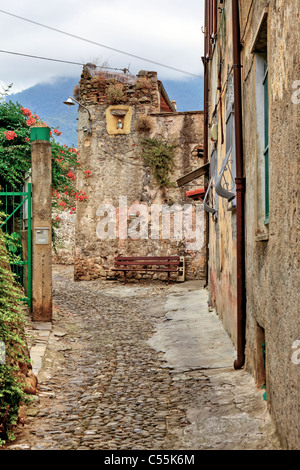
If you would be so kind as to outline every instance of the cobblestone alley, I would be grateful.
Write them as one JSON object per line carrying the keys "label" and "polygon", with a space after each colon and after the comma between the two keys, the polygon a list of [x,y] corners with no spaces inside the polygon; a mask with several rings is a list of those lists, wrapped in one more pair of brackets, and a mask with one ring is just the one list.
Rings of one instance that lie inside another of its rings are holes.
{"label": "cobblestone alley", "polygon": [[[203,300],[207,294],[196,281],[177,284],[158,282],[134,282],[106,281],[74,282],[72,266],[55,266],[53,275],[54,311],[52,324],[37,324],[31,333],[32,352],[44,350],[41,364],[34,358],[33,368],[38,371],[39,391],[28,411],[25,425],[19,429],[16,440],[6,449],[51,450],[171,450],[193,450],[202,449],[213,450],[276,449],[280,448],[266,409],[261,390],[257,390],[251,377],[244,371],[234,371],[231,343],[222,340],[224,333],[215,312],[208,312],[207,301],[193,309],[199,319],[196,323],[192,317],[192,298],[201,294]],[[203,346],[193,334],[204,328],[209,328],[211,334],[205,333],[208,346]],[[191,307],[185,311],[186,321],[179,317],[181,303]]]}

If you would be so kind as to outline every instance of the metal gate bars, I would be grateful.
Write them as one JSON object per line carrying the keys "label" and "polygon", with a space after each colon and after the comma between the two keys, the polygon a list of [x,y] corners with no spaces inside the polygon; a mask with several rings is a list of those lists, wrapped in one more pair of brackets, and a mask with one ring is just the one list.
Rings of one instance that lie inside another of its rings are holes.
{"label": "metal gate bars", "polygon": [[11,269],[14,274],[15,280],[21,287],[23,292],[23,297],[20,299],[27,302],[29,308],[31,309],[32,305],[32,239],[31,216],[31,183],[26,183],[24,187],[18,192],[14,190],[8,190],[7,186],[6,190],[0,193],[0,212],[4,213],[4,219],[0,223],[0,229],[5,233],[6,246],[9,256]]}

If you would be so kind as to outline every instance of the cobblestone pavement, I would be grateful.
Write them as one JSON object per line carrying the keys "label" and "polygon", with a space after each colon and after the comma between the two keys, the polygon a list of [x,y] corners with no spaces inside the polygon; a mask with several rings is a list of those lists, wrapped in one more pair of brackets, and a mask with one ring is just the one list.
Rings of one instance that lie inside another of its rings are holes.
{"label": "cobblestone pavement", "polygon": [[73,282],[71,267],[55,266],[53,279],[54,305],[53,321],[42,366],[38,374],[39,392],[29,409],[25,426],[19,429],[16,439],[7,449],[54,450],[105,450],[236,449],[275,449],[279,447],[272,425],[269,421],[261,394],[256,391],[250,377],[242,371],[235,375],[231,369],[198,370],[193,368],[175,373],[166,363],[164,353],[150,346],[149,341],[160,323],[164,322],[164,305],[171,287],[168,283],[125,283],[114,281]]}

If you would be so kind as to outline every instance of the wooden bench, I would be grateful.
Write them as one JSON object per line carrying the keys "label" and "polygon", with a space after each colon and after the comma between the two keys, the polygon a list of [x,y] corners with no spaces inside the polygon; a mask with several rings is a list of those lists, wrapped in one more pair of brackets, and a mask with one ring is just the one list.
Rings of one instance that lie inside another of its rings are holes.
{"label": "wooden bench", "polygon": [[168,272],[168,279],[171,273],[180,273],[180,275],[184,277],[184,258],[179,256],[134,256],[128,257],[124,256],[118,256],[120,257],[115,257],[114,262],[115,267],[111,269],[114,271],[123,271],[125,278],[127,271],[148,272],[153,272],[157,273]]}

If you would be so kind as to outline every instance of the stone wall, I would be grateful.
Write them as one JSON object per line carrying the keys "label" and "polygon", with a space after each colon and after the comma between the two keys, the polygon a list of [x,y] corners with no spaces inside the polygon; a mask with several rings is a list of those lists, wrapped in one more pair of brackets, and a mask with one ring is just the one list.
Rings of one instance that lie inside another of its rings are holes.
{"label": "stone wall", "polygon": [[[74,263],[75,245],[75,233],[76,217],[74,213],[70,214],[70,211],[59,212],[59,216],[61,220],[59,229],[55,229],[55,246],[53,250],[53,264],[62,264],[71,265]],[[56,216],[57,212],[55,212],[54,217]]]}
{"label": "stone wall", "polygon": [[[79,143],[78,147],[82,168],[92,171],[92,176],[86,180],[84,172],[78,174],[78,190],[84,189],[88,197],[87,201],[77,204],[75,246],[75,279],[91,279],[112,274],[111,270],[116,255],[133,256],[184,255],[186,260],[186,279],[205,278],[204,218],[201,204],[186,197],[185,192],[189,189],[205,184],[201,180],[193,181],[192,185],[180,189],[176,183],[177,179],[203,164],[202,158],[198,156],[198,149],[203,148],[203,111],[177,113],[162,85],[158,80],[156,72],[140,72],[135,79],[121,81],[119,77],[107,79],[103,74],[85,67],[81,78],[78,97],[83,106],[87,107],[91,115],[91,135],[82,130],[84,126],[88,127],[88,113],[83,107],[79,107]],[[168,144],[175,144],[174,156],[175,168],[169,176],[174,184],[171,188],[160,187],[154,178],[152,170],[141,157],[145,138],[155,139]],[[186,236],[172,233],[172,222],[174,215],[171,216],[171,235],[166,237],[160,224],[158,231],[153,236],[154,224],[154,216],[152,211],[156,208],[160,210],[174,208],[175,203],[181,212],[183,229],[188,229],[187,223],[183,219],[184,205],[187,204],[192,212],[194,223],[198,223],[197,232]],[[145,231],[134,229],[136,222],[141,219],[140,209],[147,217]],[[106,228],[111,228],[113,234],[104,235],[104,226],[107,221]],[[113,219],[108,222],[105,203]],[[169,112],[160,113],[161,108]],[[118,121],[123,125],[119,128]]]}

